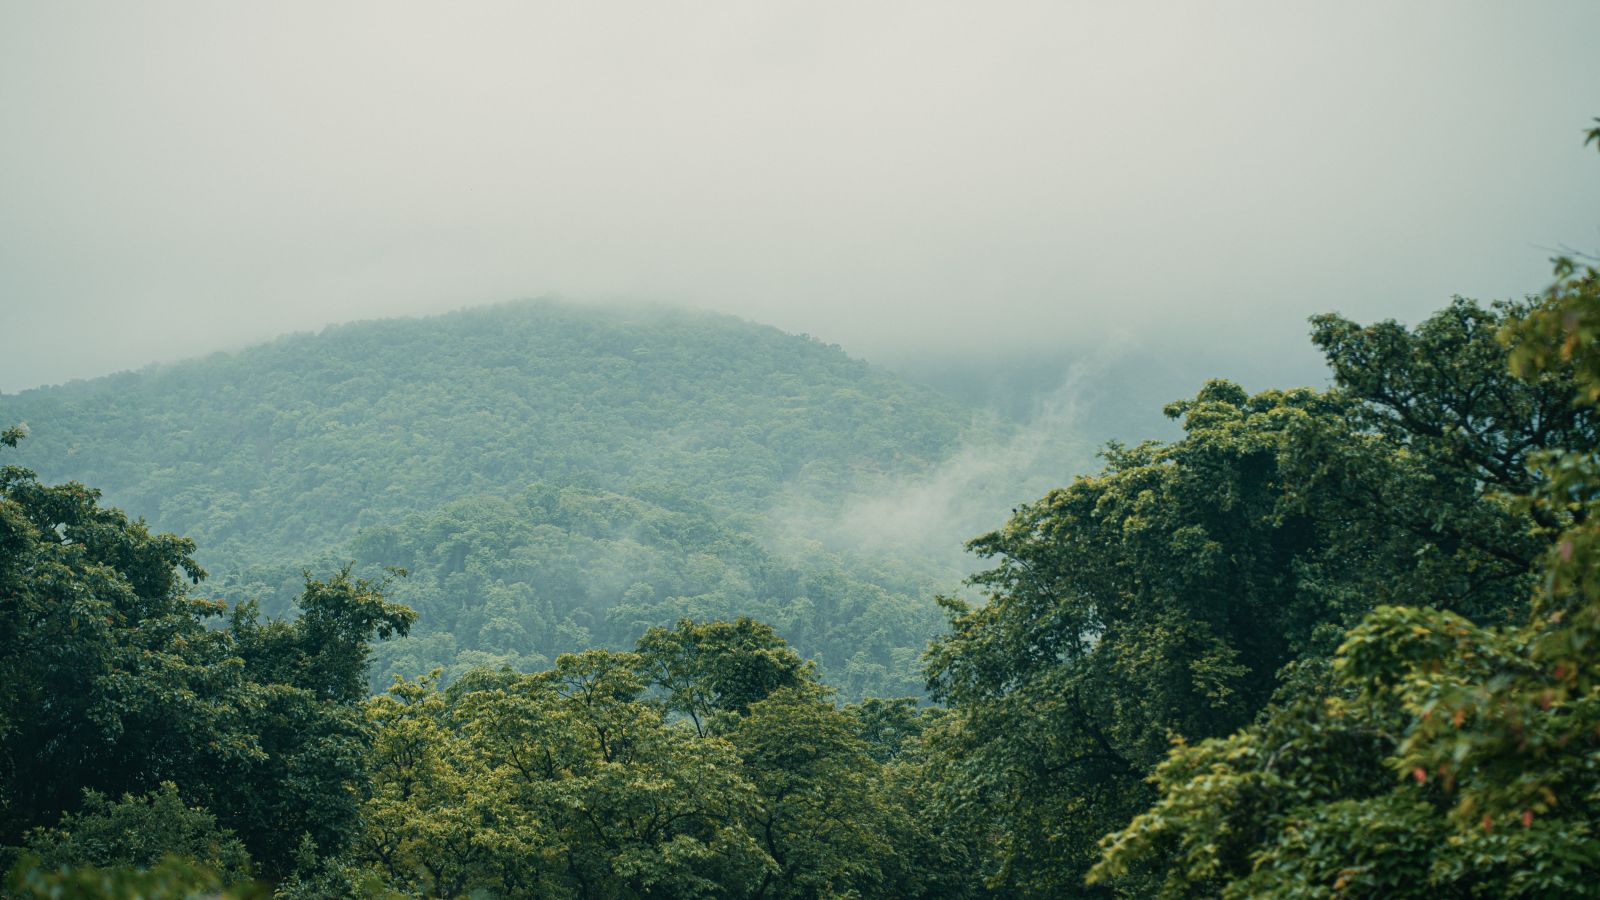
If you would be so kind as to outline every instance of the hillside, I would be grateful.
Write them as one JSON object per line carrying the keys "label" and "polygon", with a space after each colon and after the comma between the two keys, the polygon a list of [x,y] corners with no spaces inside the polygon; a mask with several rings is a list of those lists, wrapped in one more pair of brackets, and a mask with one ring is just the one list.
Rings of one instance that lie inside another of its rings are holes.
{"label": "hillside", "polygon": [[[960,405],[852,359],[834,346],[723,316],[633,308],[581,308],[550,302],[523,302],[432,317],[359,323],[284,338],[246,350],[2,397],[6,419],[31,426],[18,460],[50,480],[76,480],[104,489],[106,501],[199,543],[199,560],[214,574],[203,590],[235,599],[258,596],[269,613],[284,613],[306,567],[321,571],[355,560],[363,572],[397,564],[417,571],[393,590],[424,613],[415,636],[385,649],[390,669],[406,674],[482,660],[539,664],[566,650],[631,642],[642,628],[684,615],[760,614],[789,628],[799,647],[839,674],[851,659],[874,689],[914,686],[914,655],[936,623],[926,576],[887,576],[893,566],[808,552],[806,562],[776,557],[752,538],[775,499],[801,494],[822,508],[889,478],[924,472],[954,449],[972,415]],[[855,625],[886,610],[895,624]],[[483,533],[498,541],[492,554],[476,549]],[[856,643],[882,651],[861,659]]]}

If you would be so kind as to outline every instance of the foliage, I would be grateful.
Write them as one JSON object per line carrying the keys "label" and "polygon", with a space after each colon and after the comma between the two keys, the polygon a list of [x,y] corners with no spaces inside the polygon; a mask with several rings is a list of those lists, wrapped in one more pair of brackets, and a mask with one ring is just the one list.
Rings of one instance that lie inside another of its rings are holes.
{"label": "foliage", "polygon": [[[420,613],[412,635],[377,649],[372,680],[386,684],[395,675],[409,677],[439,667],[448,682],[472,667],[508,665],[525,672],[541,669],[562,652],[586,647],[628,648],[645,630],[687,618],[703,621],[754,617],[766,621],[816,661],[827,679],[847,696],[920,692],[916,648],[938,629],[938,613],[927,600],[935,582],[928,576],[819,551],[798,559],[777,554],[761,543],[759,522],[722,513],[682,493],[656,491],[649,499],[540,484],[509,497],[466,500],[361,532],[350,546],[361,572],[401,567],[410,575],[390,582],[387,593]],[[262,589],[276,577],[254,581]]]}
{"label": "foliage", "polygon": [[[853,486],[937,459],[956,431],[937,405],[813,342],[707,319],[529,306],[332,331],[243,354],[22,398],[75,428],[87,468],[106,466],[121,490],[163,492],[161,515],[192,521],[234,559],[227,585],[264,603],[197,599],[196,545],[98,504],[99,492],[0,467],[0,840],[8,896],[251,896],[272,887],[281,898],[442,896],[629,898],[1016,897],[1097,894],[1242,897],[1600,897],[1600,270],[1564,256],[1544,296],[1486,307],[1461,299],[1414,328],[1317,316],[1312,337],[1333,370],[1334,389],[1247,392],[1220,380],[1168,408],[1180,440],[1107,448],[1105,470],[1047,495],[969,546],[994,565],[972,578],[987,603],[945,599],[951,630],[929,647],[926,685],[944,709],[866,694],[906,684],[927,578],[838,554],[787,558],[754,536],[782,484],[817,487],[823,506]],[[209,445],[163,432],[179,399],[230,438]],[[106,448],[118,428],[175,466],[152,476]],[[341,560],[326,581],[287,568],[308,553]],[[386,674],[433,670],[367,696],[372,663]],[[259,376],[290,361],[304,377],[281,385]],[[0,445],[14,452],[27,429],[0,430]]]}
{"label": "foliage", "polygon": [[885,763],[902,758],[920,746],[921,738],[938,713],[931,708],[919,706],[915,697],[887,698],[868,697],[860,702],[844,707],[844,712],[856,720],[856,729],[866,745],[867,752],[879,763]]}
{"label": "foliage", "polygon": [[[27,831],[75,813],[88,797],[92,816],[101,795],[140,795],[170,781],[177,795],[150,801],[204,807],[241,840],[267,875],[284,872],[303,833],[335,852],[351,827],[362,787],[365,734],[353,704],[374,633],[403,631],[411,615],[342,573],[328,583],[306,580],[306,616],[292,623],[257,623],[252,610],[237,610],[227,628],[207,624],[225,605],[189,596],[186,583],[205,575],[192,559],[193,543],[170,535],[151,535],[145,525],[97,503],[98,493],[75,483],[46,487],[26,468],[0,468],[0,679],[0,846],[16,846]],[[147,865],[158,850],[181,849],[151,845],[141,857]],[[139,801],[128,800],[117,814],[133,816]]]}
{"label": "foliage", "polygon": [[[665,706],[646,698],[646,678],[667,672],[640,654],[596,651],[561,656],[552,669],[533,674],[476,669],[441,691],[434,680],[402,681],[367,705],[375,730],[372,797],[365,804],[358,852],[361,862],[396,885],[431,896],[455,896],[477,890],[507,896],[574,897],[806,897],[842,895],[917,896],[885,881],[897,857],[886,836],[917,831],[908,814],[881,787],[885,773],[869,756],[851,718],[826,702],[802,665],[800,683],[749,694],[743,715],[724,709],[732,724],[713,733],[665,718]],[[709,696],[691,681],[727,685],[725,675],[749,658],[736,642],[707,641],[701,673],[671,675],[688,696]],[[747,622],[680,625],[678,636],[771,635]],[[726,651],[731,669],[709,657]],[[658,646],[664,633],[640,644]]]}
{"label": "foliage", "polygon": [[769,626],[745,617],[735,621],[699,623],[683,618],[674,629],[651,628],[638,640],[637,649],[643,670],[665,693],[663,702],[666,709],[687,716],[698,734],[704,734],[721,717],[747,715],[751,705],[781,689],[799,687],[810,679],[813,668],[792,651]]}
{"label": "foliage", "polygon": [[[193,543],[168,535],[151,535],[142,523],[128,521],[119,511],[98,507],[95,492],[76,484],[44,486],[26,469],[8,466],[0,470],[0,624],[7,651],[0,655],[0,844],[14,844],[26,828],[45,823],[77,804],[85,785],[116,793],[144,789],[185,769],[193,760],[187,734],[226,729],[238,673],[223,664],[222,640],[200,622],[216,608],[186,596],[181,579],[203,576],[191,557]],[[150,783],[132,783],[123,773],[137,773]]]}
{"label": "foliage", "polygon": [[[1450,377],[1443,403],[1385,386],[1389,376],[1367,374],[1362,388],[1381,398],[1375,415],[1413,435],[1427,435],[1441,465],[1457,465],[1505,493],[1502,503],[1536,523],[1533,599],[1506,622],[1475,622],[1450,609],[1412,605],[1380,605],[1347,633],[1320,687],[1311,679],[1266,712],[1260,723],[1223,738],[1177,748],[1156,772],[1159,801],[1103,843],[1104,857],[1090,877],[1103,880],[1151,869],[1166,896],[1600,896],[1600,685],[1600,469],[1596,460],[1596,407],[1600,402],[1600,277],[1565,258],[1557,261],[1556,284],[1534,303],[1501,306],[1499,318],[1481,318],[1471,327],[1497,333],[1509,346],[1507,365],[1522,381],[1509,390],[1496,378]],[[1451,405],[1470,395],[1493,395],[1492,413],[1476,417]],[[1506,426],[1519,416],[1538,428],[1530,435]],[[1359,340],[1382,345],[1381,328],[1366,330]],[[1424,587],[1411,602],[1430,598]]]}
{"label": "foliage", "polygon": [[[1340,631],[1378,603],[1407,600],[1426,585],[1442,605],[1481,621],[1500,621],[1530,584],[1527,567],[1543,544],[1536,523],[1491,495],[1484,468],[1553,434],[1590,433],[1591,419],[1551,414],[1553,386],[1523,392],[1504,370],[1504,353],[1493,336],[1511,307],[1490,312],[1460,301],[1411,332],[1390,323],[1366,330],[1329,316],[1318,320],[1317,336],[1341,385],[1334,392],[1274,391],[1251,396],[1228,382],[1211,382],[1193,400],[1168,407],[1186,430],[1181,441],[1107,450],[1107,469],[1020,509],[1003,530],[973,540],[971,548],[1000,563],[972,580],[990,593],[980,608],[949,600],[953,628],[930,651],[930,689],[960,716],[961,727],[941,738],[954,770],[941,790],[951,817],[984,811],[974,826],[994,836],[990,882],[1045,895],[1077,885],[1093,860],[1100,835],[1120,827],[1157,796],[1146,778],[1166,754],[1170,740],[1218,738],[1247,724],[1270,702],[1286,664],[1329,654]],[[1486,447],[1508,445],[1478,463],[1463,463],[1462,434],[1422,425],[1414,407],[1436,412],[1443,405],[1481,428],[1474,440]],[[1447,393],[1456,381],[1478,385],[1462,397]]]}
{"label": "foliage", "polygon": [[426,318],[365,322],[287,337],[248,350],[6,397],[11,419],[36,423],[25,459],[48,477],[77,477],[98,485],[121,504],[198,540],[211,561],[299,563],[354,536],[355,531],[468,497],[513,492],[537,481],[627,493],[636,485],[687,486],[721,509],[756,512],[784,485],[837,496],[871,473],[905,471],[939,458],[952,447],[968,417],[961,409],[846,356],[839,348],[723,316],[638,308],[581,307],[528,301]]}
{"label": "foliage", "polygon": [[294,620],[263,619],[255,603],[239,604],[219,626],[206,624],[224,605],[191,598],[177,573],[200,577],[186,540],[150,534],[76,485],[44,487],[29,471],[5,469],[3,582],[8,603],[5,761],[23,776],[7,782],[6,825],[29,844],[11,877],[15,893],[180,896],[213,891],[258,870],[286,897],[497,894],[507,896],[644,897],[946,896],[963,880],[954,863],[969,858],[912,814],[919,792],[906,760],[917,758],[922,715],[908,702],[869,702],[841,711],[806,662],[769,626],[753,620],[693,621],[647,630],[633,653],[598,650],[562,655],[544,672],[470,668],[442,690],[437,677],[397,682],[387,695],[361,702],[372,640],[407,634],[416,614],[346,567],[324,582],[306,576]]}
{"label": "foliage", "polygon": [[250,675],[259,682],[290,685],[319,699],[343,703],[355,703],[368,697],[367,676],[371,640],[407,636],[418,615],[412,608],[386,600],[387,583],[377,584],[352,576],[348,565],[324,583],[305,575],[303,589],[297,602],[300,614],[294,619],[260,621],[256,602],[238,604],[231,613],[230,630]]}
{"label": "foliage", "polygon": [[257,883],[226,885],[217,873],[177,855],[168,855],[149,868],[84,866],[51,870],[38,865],[35,857],[26,854],[10,869],[5,882],[6,896],[34,900],[55,900],[66,897],[88,900],[176,900],[194,898],[220,898],[224,900],[241,900],[267,896],[266,891]]}
{"label": "foliage", "polygon": [[150,869],[171,853],[193,861],[215,873],[230,884],[250,878],[250,857],[243,844],[227,829],[218,827],[215,816],[203,809],[184,805],[173,782],[166,782],[145,796],[126,795],[116,803],[95,791],[87,791],[80,811],[66,814],[55,827],[35,829],[27,838],[27,849],[36,856],[37,865],[50,869],[90,866]]}
{"label": "foliage", "polygon": [[377,581],[386,565],[412,570],[391,592],[421,615],[414,637],[381,649],[370,688],[442,667],[448,680],[479,664],[539,670],[560,654],[595,647],[624,650],[647,627],[751,615],[773,623],[849,697],[920,692],[917,654],[941,621],[928,596],[960,574],[948,563],[933,573],[909,560],[871,561],[807,547],[775,552],[773,508],[799,506],[826,518],[846,496],[931,467],[955,449],[971,413],[816,341],[719,316],[541,302],[512,304],[425,319],[358,323],[199,360],[2,397],[7,417],[37,423],[20,456],[46,475],[95,483],[122,506],[198,542],[212,595],[237,602],[256,598],[267,615],[290,616],[303,587],[302,570],[334,571],[355,559],[354,574]]}

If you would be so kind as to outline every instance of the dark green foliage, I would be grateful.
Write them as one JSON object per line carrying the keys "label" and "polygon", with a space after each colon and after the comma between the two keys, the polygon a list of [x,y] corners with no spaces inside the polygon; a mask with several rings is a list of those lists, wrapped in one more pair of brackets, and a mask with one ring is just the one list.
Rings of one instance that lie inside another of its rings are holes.
{"label": "dark green foliage", "polygon": [[259,621],[255,603],[240,604],[232,613],[230,626],[239,655],[245,660],[248,674],[256,681],[289,685],[308,692],[317,699],[351,704],[368,697],[367,674],[369,647],[375,635],[379,639],[406,636],[417,617],[415,610],[386,600],[383,592],[387,586],[352,577],[347,566],[326,583],[307,577],[296,605],[300,613],[294,620]]}
{"label": "dark green foliage", "polygon": [[[1570,369],[1550,369],[1530,378],[1514,377],[1508,368],[1507,351],[1497,337],[1506,323],[1526,317],[1533,302],[1497,303],[1488,309],[1459,298],[1412,331],[1392,321],[1363,327],[1331,314],[1314,318],[1313,341],[1325,352],[1342,393],[1362,402],[1354,408],[1356,424],[1373,430],[1389,447],[1403,447],[1421,461],[1397,484],[1348,481],[1352,490],[1375,492],[1365,502],[1354,496],[1349,504],[1435,534],[1439,542],[1467,542],[1523,570],[1530,566],[1547,544],[1525,529],[1506,531],[1519,520],[1497,516],[1490,507],[1460,506],[1457,516],[1437,516],[1421,492],[1488,490],[1526,496],[1540,480],[1529,461],[1552,447],[1590,447],[1600,443],[1600,419],[1591,408],[1573,405],[1574,385]],[[1533,509],[1534,520],[1547,531],[1558,523]],[[1432,586],[1442,601],[1450,583]]]}
{"label": "dark green foliage", "polygon": [[231,731],[232,701],[241,684],[238,666],[228,666],[225,637],[204,627],[203,619],[218,612],[215,605],[187,597],[183,582],[203,575],[191,558],[193,543],[170,535],[151,535],[142,524],[96,504],[97,493],[78,484],[43,486],[28,470],[10,466],[0,469],[0,627],[6,650],[0,654],[0,844],[15,844],[27,827],[52,823],[61,811],[75,807],[85,786],[112,794],[141,792],[189,771],[198,763],[193,737]]}
{"label": "dark green foliage", "polygon": [[813,667],[801,660],[769,626],[745,617],[731,622],[698,623],[688,619],[679,620],[675,628],[651,628],[638,640],[637,648],[643,673],[663,690],[665,708],[688,717],[697,733],[703,734],[726,717],[747,715],[751,706],[779,690],[798,687],[810,681]]}
{"label": "dark green foliage", "polygon": [[88,866],[142,869],[156,868],[169,853],[188,859],[219,875],[225,885],[249,879],[251,872],[250,857],[243,844],[227,829],[218,826],[215,817],[203,809],[185,806],[174,783],[165,781],[158,789],[140,797],[126,795],[116,803],[93,791],[87,791],[80,811],[65,815],[55,827],[36,829],[27,838],[27,850],[36,856],[36,865],[48,870]]}
{"label": "dark green foliage", "polygon": [[[349,838],[364,785],[366,733],[358,708],[369,645],[377,633],[403,633],[412,616],[343,572],[327,583],[307,579],[302,619],[258,624],[251,609],[236,611],[228,628],[208,627],[224,604],[189,596],[186,583],[204,575],[191,558],[193,543],[170,535],[151,535],[145,525],[97,504],[98,493],[78,485],[44,486],[26,468],[0,468],[0,770],[0,847],[17,845],[28,829],[54,825],[89,797],[142,794],[170,782],[184,803],[204,807],[243,842],[264,874],[282,874],[304,833],[334,852]],[[164,848],[152,844],[140,864]]]}
{"label": "dark green foliage", "polygon": [[[1533,568],[1532,601],[1486,621],[1474,621],[1453,610],[1448,582],[1419,586],[1407,605],[1379,605],[1346,633],[1334,659],[1316,678],[1293,678],[1258,723],[1224,738],[1178,747],[1156,771],[1159,800],[1103,844],[1104,857],[1091,876],[1102,881],[1142,875],[1166,896],[1600,897],[1600,765],[1600,467],[1595,464],[1600,275],[1562,260],[1555,285],[1537,302],[1500,306],[1493,314],[1459,303],[1411,336],[1390,324],[1363,329],[1323,319],[1320,338],[1355,355],[1340,376],[1371,402],[1369,424],[1435,465],[1503,491],[1497,502],[1533,526],[1510,534],[1470,515],[1434,529]],[[1468,367],[1437,351],[1468,345],[1480,350],[1479,363]],[[1509,344],[1509,365],[1524,381],[1507,382],[1495,337]]]}
{"label": "dark green foliage", "polygon": [[[1365,330],[1333,317],[1319,319],[1317,335],[1341,384],[1334,392],[1290,391],[1249,395],[1229,383],[1211,383],[1194,400],[1168,407],[1184,423],[1185,437],[1173,444],[1110,449],[1107,469],[1020,510],[1004,530],[975,540],[971,547],[1001,564],[973,579],[992,593],[988,605],[972,609],[953,601],[953,634],[934,645],[930,687],[964,718],[945,748],[955,762],[946,801],[952,810],[983,809],[999,848],[990,874],[996,883],[1047,894],[1078,883],[1096,856],[1097,841],[1155,800],[1147,777],[1166,754],[1171,740],[1217,738],[1248,724],[1271,700],[1287,663],[1331,654],[1341,631],[1380,603],[1427,601],[1482,622],[1505,621],[1533,585],[1528,566],[1547,542],[1539,522],[1498,497],[1497,490],[1522,483],[1510,474],[1530,451],[1592,434],[1593,420],[1558,400],[1572,385],[1555,377],[1529,387],[1510,376],[1496,333],[1515,306],[1489,312],[1460,302],[1411,332],[1390,323]],[[1443,424],[1458,418],[1474,431]]]}

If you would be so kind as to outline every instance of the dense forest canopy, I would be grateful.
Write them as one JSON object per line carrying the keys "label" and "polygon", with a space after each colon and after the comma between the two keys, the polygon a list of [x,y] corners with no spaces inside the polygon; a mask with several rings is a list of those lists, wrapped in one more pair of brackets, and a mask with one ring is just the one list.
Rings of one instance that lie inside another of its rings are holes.
{"label": "dense forest canopy", "polygon": [[877,474],[928,466],[952,450],[972,412],[855,360],[835,347],[727,317],[641,308],[578,307],[552,302],[523,302],[415,320],[386,320],[335,327],[232,353],[6,397],[8,415],[33,427],[18,457],[47,478],[73,477],[102,488],[118,504],[199,541],[205,562],[298,562],[371,526],[477,494],[515,491],[535,481],[628,493],[636,486],[674,488],[733,511],[755,511],[791,480],[811,493],[837,497]]}
{"label": "dense forest canopy", "polygon": [[[590,438],[558,446],[515,494],[451,493],[409,512],[392,496],[383,522],[351,510],[322,537],[356,559],[299,578],[292,603],[212,600],[194,540],[151,530],[75,480],[53,485],[14,460],[31,439],[19,425],[0,438],[0,857],[11,896],[548,897],[600,898],[1509,897],[1600,896],[1600,267],[1563,256],[1544,294],[1488,304],[1459,298],[1416,326],[1315,316],[1310,337],[1334,375],[1331,388],[1256,391],[1218,379],[1164,410],[1181,431],[1173,440],[1106,447],[1102,469],[1050,492],[968,546],[988,566],[969,579],[978,598],[941,597],[947,620],[920,663],[928,696],[865,696],[902,688],[918,609],[882,586],[903,574],[847,557],[785,558],[750,535],[771,482],[710,453],[704,493],[671,481],[629,487],[637,446]],[[835,383],[821,406],[866,443],[831,460],[849,480],[932,462],[960,429],[916,391],[876,401]],[[933,409],[903,455],[882,419],[921,397]],[[240,429],[215,464],[276,466],[277,430],[265,452]],[[781,472],[812,478],[758,430],[740,433]],[[317,412],[329,445],[364,465],[363,444]],[[23,399],[66,415],[79,386]],[[116,471],[111,430],[92,430],[91,456]],[[652,466],[708,448],[662,439]],[[358,504],[351,486],[324,472],[327,496]],[[393,676],[380,694],[368,688],[374,659]],[[609,462],[563,480],[588,451]],[[266,555],[226,585],[282,564]],[[452,444],[482,476],[489,457]],[[844,362],[859,385],[881,376]],[[258,526],[216,532],[224,546]]]}
{"label": "dense forest canopy", "polygon": [[597,308],[529,301],[418,320],[364,322],[213,357],[6,397],[5,414],[32,427],[16,456],[46,477],[92,483],[117,505],[196,541],[212,597],[258,600],[266,615],[288,614],[308,568],[326,572],[353,561],[363,577],[380,578],[387,566],[411,571],[390,590],[423,615],[414,636],[383,648],[371,682],[380,691],[393,673],[414,678],[442,665],[450,677],[481,663],[541,668],[562,652],[629,645],[642,628],[679,619],[755,615],[775,623],[850,696],[919,692],[918,653],[940,622],[929,596],[959,575],[949,560],[819,545],[787,518],[825,518],[847,498],[932,469],[977,429],[974,411],[846,356],[839,348],[726,317],[646,308]]}

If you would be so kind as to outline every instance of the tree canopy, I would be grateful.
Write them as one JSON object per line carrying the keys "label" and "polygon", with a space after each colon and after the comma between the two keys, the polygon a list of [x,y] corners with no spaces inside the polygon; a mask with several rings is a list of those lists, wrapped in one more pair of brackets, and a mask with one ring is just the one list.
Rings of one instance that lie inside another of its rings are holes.
{"label": "tree canopy", "polygon": [[[1600,270],[1566,257],[1543,295],[1487,305],[1460,298],[1416,326],[1316,316],[1311,335],[1333,374],[1330,388],[1256,391],[1215,380],[1165,410],[1182,430],[1176,440],[1106,447],[1103,470],[1050,492],[968,546],[989,565],[969,580],[980,599],[942,598],[949,626],[926,646],[924,696],[871,696],[910,684],[928,580],[845,554],[781,552],[758,537],[748,502],[772,486],[699,446],[684,473],[713,468],[701,497],[677,484],[612,483],[639,443],[556,443],[600,455],[586,478],[527,482],[497,496],[455,496],[406,512],[394,497],[320,527],[338,545],[315,575],[265,557],[229,577],[263,599],[206,598],[196,544],[101,504],[99,492],[72,481],[52,486],[18,464],[0,467],[0,851],[6,896],[455,897],[625,898],[1494,897],[1600,896]],[[571,376],[599,391],[671,373],[648,341]],[[857,437],[887,442],[834,458],[885,463],[894,440],[862,410],[887,411],[838,386],[832,396]],[[583,329],[555,315],[557,347],[645,341],[624,322]],[[811,343],[775,343],[857,386],[876,379]],[[758,465],[790,465],[754,417],[738,430]],[[8,461],[28,435],[16,426],[0,433]],[[308,508],[347,497],[324,478]],[[451,324],[510,322],[504,310]],[[669,334],[699,321],[666,319]]]}

